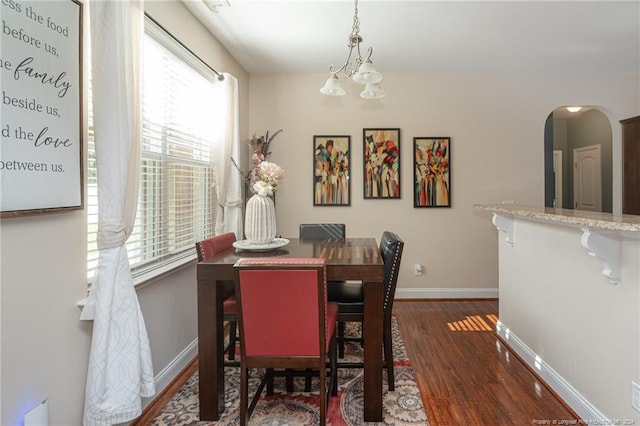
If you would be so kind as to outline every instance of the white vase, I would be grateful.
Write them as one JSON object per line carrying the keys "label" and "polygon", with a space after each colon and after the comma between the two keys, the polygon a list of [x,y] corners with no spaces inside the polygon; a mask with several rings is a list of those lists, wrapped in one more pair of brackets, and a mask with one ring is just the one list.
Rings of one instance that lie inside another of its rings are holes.
{"label": "white vase", "polygon": [[269,197],[257,194],[254,194],[248,201],[246,205],[245,220],[244,230],[246,239],[250,242],[255,243],[266,243],[270,242],[275,238],[276,232],[276,222],[274,201]]}

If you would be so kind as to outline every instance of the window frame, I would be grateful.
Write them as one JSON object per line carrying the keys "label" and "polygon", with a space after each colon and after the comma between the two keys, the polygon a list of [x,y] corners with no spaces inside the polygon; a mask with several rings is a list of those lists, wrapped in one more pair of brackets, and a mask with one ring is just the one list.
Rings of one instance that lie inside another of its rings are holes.
{"label": "window frame", "polygon": [[[169,145],[178,150],[178,155],[170,158],[176,161],[170,161],[166,155],[161,173],[180,173],[187,170],[187,184],[196,182],[201,184],[190,186],[196,200],[202,200],[198,205],[187,205],[186,217],[192,216],[188,229],[194,229],[191,242],[187,245],[184,238],[179,249],[154,257],[147,261],[131,264],[131,271],[134,285],[138,285],[161,276],[196,260],[195,242],[215,232],[217,198],[216,189],[216,175],[212,157],[215,153],[214,144],[216,139],[212,125],[207,139],[211,144],[208,148],[208,154],[202,154],[206,161],[202,160],[195,151],[202,151],[203,143],[195,144],[191,149],[191,157],[188,156],[189,148],[185,149],[182,145],[169,142],[166,134],[162,136],[162,151],[167,150]],[[90,286],[97,274],[99,253],[95,239],[91,237],[91,233],[97,234],[97,181],[96,177],[94,144],[91,103],[89,103],[88,125],[87,196],[87,278]],[[219,73],[215,71],[151,17],[145,13],[144,32],[144,43],[150,38],[184,64],[214,85],[221,80]],[[142,178],[147,176],[143,170],[144,165],[152,161],[156,154],[142,150],[143,145],[148,142],[148,131],[146,118],[144,114],[141,121],[142,131],[140,173]],[[135,227],[140,226],[139,217],[143,200],[143,184],[154,184],[141,179],[138,200]],[[170,191],[170,187],[179,185],[178,180],[165,176],[163,191]],[[165,232],[168,226],[166,221],[158,226],[158,222],[146,223],[159,232]],[[174,214],[181,211],[183,203],[178,201],[175,207],[164,212]],[[131,260],[131,239],[135,234],[135,230],[127,241],[127,250]],[[144,88],[140,100],[144,107]],[[179,150],[182,146],[185,155],[180,155]],[[221,98],[217,108],[223,108]],[[182,194],[179,188],[173,191],[177,194]],[[165,126],[161,130],[166,133],[169,128]],[[182,236],[179,230],[172,234]],[[91,88],[89,84],[89,96],[91,101]],[[159,158],[167,153],[158,153]],[[167,208],[166,204],[158,209]],[[153,206],[157,206],[157,202],[153,201]]]}

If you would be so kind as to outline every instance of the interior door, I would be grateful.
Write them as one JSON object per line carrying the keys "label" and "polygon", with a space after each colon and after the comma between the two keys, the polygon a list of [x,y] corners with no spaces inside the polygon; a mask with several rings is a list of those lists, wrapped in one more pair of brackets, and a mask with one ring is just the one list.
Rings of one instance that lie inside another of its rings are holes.
{"label": "interior door", "polygon": [[574,208],[578,210],[602,211],[601,171],[601,145],[592,145],[585,147],[577,148],[573,150],[574,166]]}
{"label": "interior door", "polygon": [[562,150],[553,150],[553,162],[554,184],[554,192],[553,207],[558,208],[563,208],[563,195],[562,190],[563,186],[562,155]]}
{"label": "interior door", "polygon": [[619,121],[623,124],[623,152],[622,213],[627,214],[640,215],[640,116],[636,116],[631,118]]}

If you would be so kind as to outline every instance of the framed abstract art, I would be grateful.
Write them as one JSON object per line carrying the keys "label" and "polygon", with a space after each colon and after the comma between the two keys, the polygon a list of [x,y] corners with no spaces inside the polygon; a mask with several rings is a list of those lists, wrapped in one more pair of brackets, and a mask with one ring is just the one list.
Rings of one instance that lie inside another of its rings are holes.
{"label": "framed abstract art", "polygon": [[371,128],[369,129],[363,129],[363,162],[364,186],[363,190],[365,199],[399,199],[401,194],[400,189],[400,129],[396,128]]}
{"label": "framed abstract art", "polygon": [[336,136],[318,135],[313,137],[314,151],[314,188],[313,190],[314,198],[313,206],[350,206],[350,136]]}
{"label": "framed abstract art", "polygon": [[414,159],[414,207],[451,207],[451,159],[450,155],[451,145],[449,137],[413,137]]}

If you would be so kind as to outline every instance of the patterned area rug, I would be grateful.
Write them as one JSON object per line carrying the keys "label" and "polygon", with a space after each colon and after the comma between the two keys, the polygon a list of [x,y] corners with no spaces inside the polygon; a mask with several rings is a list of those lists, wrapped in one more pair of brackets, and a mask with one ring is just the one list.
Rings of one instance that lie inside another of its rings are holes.
{"label": "patterned area rug", "polygon": [[[387,391],[386,373],[383,373],[383,422],[367,424],[394,425],[429,425],[418,388],[395,317],[393,318],[395,391]],[[276,378],[274,396],[267,398],[265,390],[249,421],[250,425],[310,425],[319,424],[319,406],[317,377],[312,382],[312,393],[303,392],[304,378],[296,378],[294,382],[294,393],[285,393],[284,379]],[[196,426],[219,425],[239,425],[239,399],[240,377],[239,368],[225,368],[225,410],[218,422],[199,421],[198,376],[197,372],[187,381],[152,424],[160,426],[172,426],[185,425]],[[338,397],[331,398],[329,406],[328,423],[333,426],[358,425],[366,424],[363,420],[363,369],[338,368]],[[356,343],[345,343],[345,357],[348,362],[362,360],[363,353],[360,345]],[[260,380],[260,371],[252,369],[249,394],[251,398]],[[359,335],[359,323],[347,323],[347,334]]]}

